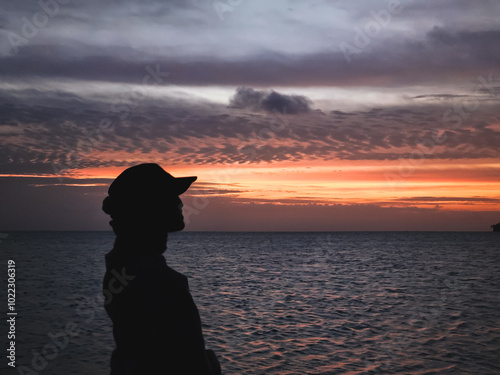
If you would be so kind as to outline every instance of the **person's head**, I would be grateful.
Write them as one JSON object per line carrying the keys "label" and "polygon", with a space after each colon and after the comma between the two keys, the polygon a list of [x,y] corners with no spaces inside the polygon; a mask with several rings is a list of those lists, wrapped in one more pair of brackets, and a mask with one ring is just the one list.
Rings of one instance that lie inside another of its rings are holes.
{"label": "person's head", "polygon": [[182,200],[178,197],[187,190],[196,177],[189,177],[175,178],[164,170],[157,164],[148,163],[134,166],[125,170],[113,181],[108,190],[108,195],[103,202],[103,211],[111,216],[112,220],[110,224],[116,234],[129,236],[140,235],[152,236],[157,235],[165,235],[169,232],[184,230],[184,219],[182,213]]}

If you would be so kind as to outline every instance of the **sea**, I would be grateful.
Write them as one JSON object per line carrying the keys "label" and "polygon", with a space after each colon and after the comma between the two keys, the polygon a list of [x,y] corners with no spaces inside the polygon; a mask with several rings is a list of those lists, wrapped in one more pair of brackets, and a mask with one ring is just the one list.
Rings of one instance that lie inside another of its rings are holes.
{"label": "sea", "polygon": [[[366,374],[500,374],[500,233],[478,232],[181,232],[170,235],[165,255],[170,266],[189,277],[191,292],[201,314],[206,347],[216,351],[224,374],[241,375]],[[111,323],[104,310],[101,286],[104,273],[104,256],[112,247],[114,236],[112,232],[9,232],[0,234],[0,279],[2,283],[0,334],[3,354],[0,360],[0,374],[108,375],[110,354],[114,346]],[[15,297],[9,301],[7,291],[9,261],[13,261]],[[15,367],[10,366],[9,351],[12,340],[15,348]],[[16,339],[8,340],[8,333],[14,333]]]}

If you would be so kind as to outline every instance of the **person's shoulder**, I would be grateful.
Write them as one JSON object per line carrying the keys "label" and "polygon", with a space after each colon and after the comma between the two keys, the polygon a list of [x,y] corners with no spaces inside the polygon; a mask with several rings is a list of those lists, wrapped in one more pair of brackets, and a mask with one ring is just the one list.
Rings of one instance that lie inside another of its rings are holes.
{"label": "person's shoulder", "polygon": [[134,273],[142,283],[151,284],[150,283],[168,285],[170,290],[173,286],[173,289],[184,289],[189,290],[188,280],[186,276],[179,272],[168,266],[163,255],[158,255],[142,254],[138,253],[129,259],[129,264],[134,271]]}

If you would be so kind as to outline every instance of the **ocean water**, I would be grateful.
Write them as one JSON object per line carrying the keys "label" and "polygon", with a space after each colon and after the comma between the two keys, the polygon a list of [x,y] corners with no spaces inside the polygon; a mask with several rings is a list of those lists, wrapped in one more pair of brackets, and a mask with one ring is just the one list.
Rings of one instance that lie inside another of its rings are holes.
{"label": "ocean water", "polygon": [[[500,234],[490,232],[344,232],[322,233],[227,233],[184,232],[171,235],[166,254],[167,262],[174,268],[188,276],[192,294],[200,311],[207,347],[217,352],[224,374],[258,375],[266,374],[500,374]],[[0,243],[0,277],[2,290],[6,290],[7,262],[10,258],[16,263],[16,370],[7,366],[8,359],[3,354],[0,364],[0,374],[60,374],[109,375],[108,363],[113,344],[110,322],[102,308],[101,284],[104,271],[104,254],[111,249],[114,235],[107,232],[13,232],[3,234]],[[0,301],[3,316],[1,322],[2,352],[7,353],[7,296],[4,292]]]}

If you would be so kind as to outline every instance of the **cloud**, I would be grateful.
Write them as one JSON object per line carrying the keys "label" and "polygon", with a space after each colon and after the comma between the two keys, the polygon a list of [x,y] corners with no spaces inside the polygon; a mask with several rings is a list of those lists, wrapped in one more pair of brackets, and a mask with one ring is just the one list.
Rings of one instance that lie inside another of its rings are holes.
{"label": "cloud", "polygon": [[395,201],[412,202],[417,202],[415,203],[424,202],[473,202],[496,203],[500,203],[500,199],[495,198],[475,197],[435,197],[424,196],[420,197],[416,197],[400,198],[394,199]]}
{"label": "cloud", "polygon": [[[56,14],[14,53],[8,36],[14,34],[22,36],[24,19],[32,20],[35,14],[43,11],[38,2],[12,2],[3,4],[4,12],[0,12],[0,75],[3,81],[32,81],[36,78],[129,83],[140,83],[146,73],[144,68],[158,64],[169,75],[163,84],[194,85],[225,85],[250,87],[323,86],[398,86],[405,84],[440,83],[466,76],[474,77],[499,68],[500,52],[495,46],[500,37],[498,22],[484,22],[495,18],[500,6],[494,2],[478,5],[461,1],[441,1],[437,4],[414,2],[405,5],[401,13],[393,16],[387,26],[347,62],[339,44],[345,42],[355,45],[356,30],[369,22],[372,12],[388,7],[384,2],[352,2],[341,7],[333,1],[307,4],[256,1],[238,5],[221,22],[211,2],[184,1],[105,2],[92,1],[72,2],[60,6]],[[307,108],[307,104],[293,96],[286,97],[277,93],[262,104],[266,107],[295,106],[299,114]],[[446,10],[453,7],[453,15]]]}
{"label": "cloud", "polygon": [[[214,55],[207,52],[186,56],[176,39],[176,45],[168,47],[161,45],[156,37],[141,29],[142,40],[150,41],[132,48],[128,42],[119,40],[121,35],[118,31],[115,38],[72,40],[57,36],[52,39],[44,39],[44,44],[38,44],[36,39],[23,46],[16,55],[0,55],[0,75],[4,81],[31,81],[35,78],[132,83],[139,84],[147,73],[146,68],[160,65],[161,71],[169,74],[162,84],[191,85],[224,85],[250,87],[323,86],[351,87],[372,86],[399,87],[403,84],[438,84],[444,82],[456,81],[456,77],[470,77],[471,82],[479,75],[485,76],[492,72],[498,72],[500,53],[494,46],[500,35],[500,30],[455,30],[436,27],[417,37],[393,35],[391,40],[373,39],[367,48],[353,54],[351,63],[347,63],[343,51],[328,49],[298,52],[293,54],[273,49],[262,51],[250,51],[243,57],[228,56],[222,53]],[[307,109],[307,103],[291,95],[284,97],[277,94],[269,99],[268,106],[296,105],[298,111]],[[224,38],[217,38],[221,45],[213,46],[218,52],[226,42]],[[224,50],[232,50],[231,40]]]}
{"label": "cloud", "polygon": [[187,58],[150,53],[138,55],[136,50],[114,45],[100,48],[81,44],[81,50],[48,44],[43,46],[27,45],[17,55],[0,57],[0,75],[4,81],[28,81],[36,78],[130,83],[139,84],[147,73],[146,68],[160,65],[161,71],[169,74],[162,84],[207,86],[216,85],[255,87],[317,86],[322,87],[332,86],[347,87],[371,86],[398,87],[402,84],[437,84],[468,75],[472,81],[480,74],[484,75],[498,71],[499,52],[491,47],[493,42],[488,35],[478,35],[478,39],[484,37],[488,39],[475,45],[468,39],[447,46],[431,37],[422,41],[409,40],[395,41],[389,46],[382,46],[361,52],[353,56],[351,63],[347,63],[342,52],[322,52],[293,56],[268,51],[262,54],[249,56],[243,60],[226,59],[210,56],[199,56]]}
{"label": "cloud", "polygon": [[414,96],[413,99],[435,99],[452,100],[456,98],[461,98],[465,97],[469,98],[473,98],[473,96],[471,95],[466,95],[446,94],[428,94],[426,95],[422,95]]}
{"label": "cloud", "polygon": [[274,111],[278,111],[283,114],[291,114],[308,113],[311,109],[312,100],[304,96],[294,95],[289,95],[281,94],[275,91],[256,90],[246,87],[238,87],[235,94],[230,100],[230,108],[249,109],[256,111],[262,110],[271,112]]}
{"label": "cloud", "polygon": [[[163,84],[194,85],[226,85],[252,87],[321,86],[398,86],[405,83],[444,82],[467,75],[472,78],[498,68],[500,53],[495,46],[500,34],[497,23],[482,23],[498,10],[499,4],[474,5],[444,1],[437,5],[408,3],[401,14],[395,15],[386,29],[370,39],[366,47],[358,48],[355,42],[356,31],[370,16],[374,3],[357,2],[353,5],[345,5],[340,12],[335,4],[301,5],[303,14],[299,15],[288,11],[284,1],[270,6],[264,2],[242,4],[227,16],[229,22],[220,22],[211,2],[189,1],[151,1],[136,3],[128,1],[122,3],[89,1],[82,3],[71,2],[63,6],[33,38],[28,38],[14,53],[8,36],[14,33],[22,37],[23,19],[31,19],[41,9],[37,2],[14,2],[5,5],[0,34],[0,76],[4,80],[32,82],[34,78],[133,83],[139,83],[146,73],[144,68],[158,64],[170,74]],[[339,45],[343,41],[360,50],[352,55],[352,62],[348,63]],[[474,20],[474,25],[458,26],[470,19]],[[449,7],[455,9],[453,16],[444,10]],[[343,22],[331,22],[343,14]],[[354,24],[344,21],[355,15]],[[111,19],[120,19],[109,28]],[[401,26],[409,24],[416,25],[415,29]],[[282,106],[282,98],[273,98]],[[465,17],[473,10],[475,15]]]}
{"label": "cloud", "polygon": [[[424,159],[475,158],[499,158],[500,131],[494,126],[499,120],[496,105],[481,101],[479,108],[462,116],[458,127],[455,118],[458,114],[453,103],[438,101],[432,104],[415,103],[404,106],[371,109],[366,111],[334,111],[327,113],[311,110],[297,113],[308,99],[270,91],[240,88],[230,104],[242,109],[228,108],[223,104],[206,102],[194,97],[144,96],[138,101],[87,91],[82,84],[82,93],[37,89],[5,91],[0,92],[0,115],[2,146],[0,153],[0,170],[4,173],[54,173],[54,165],[60,170],[90,167],[125,165],[129,163],[155,160],[171,164],[250,163],[323,159],[328,160],[395,160],[408,157],[414,152],[423,153]],[[295,114],[290,116],[268,110],[265,103],[274,101],[292,103]],[[443,115],[449,112],[450,119],[445,121]]]}
{"label": "cloud", "polygon": [[[185,216],[189,222],[187,230],[239,230],[268,231],[322,231],[435,230],[490,230],[490,225],[498,221],[498,212],[481,212],[449,211],[430,208],[402,207],[382,207],[377,205],[343,204],[324,205],[308,204],[277,204],[267,201],[252,203],[234,196],[231,192],[222,191],[221,195],[211,193],[207,185],[208,191],[205,197],[209,203],[204,209],[193,210],[196,206],[194,199],[200,198],[198,194],[190,194],[191,188],[182,198],[186,209]],[[22,230],[109,230],[109,217],[101,211],[102,201],[107,194],[107,185],[112,181],[105,179],[92,179],[96,184],[92,186],[79,186],[81,180],[65,179],[66,185],[61,185],[56,178],[0,178],[0,220],[4,225],[2,231]],[[29,211],[22,209],[29,206]]]}
{"label": "cloud", "polygon": [[[397,160],[422,152],[426,161],[444,159],[500,158],[500,136],[498,104],[500,50],[495,47],[500,36],[498,21],[500,2],[474,2],[462,0],[444,0],[437,2],[405,2],[403,9],[352,55],[350,64],[339,46],[343,41],[356,46],[356,34],[387,7],[387,1],[323,2],[245,0],[226,13],[222,22],[211,1],[188,0],[90,1],[61,4],[44,26],[28,27],[26,22],[43,21],[42,1],[3,2],[0,13],[0,173],[40,175],[87,167],[122,166],[149,161],[172,165],[231,165],[290,161]],[[77,201],[85,187],[71,186],[26,186],[18,191],[16,183],[4,194],[5,214],[15,212],[15,226],[41,227],[53,200],[58,210],[67,209],[69,200],[91,208],[90,201]],[[28,203],[41,206],[36,219],[14,211],[17,200],[9,198],[14,193],[33,197]],[[373,217],[395,211],[373,207],[349,208],[352,221],[344,228],[353,229],[363,213]],[[173,97],[176,84],[192,93],[197,86],[217,96],[217,103],[184,94]],[[162,73],[160,83],[147,93],[139,92],[147,75],[157,67]],[[234,196],[238,189],[218,190],[216,186],[203,186],[215,207],[221,194]],[[286,206],[274,222],[284,218],[303,218],[303,213]],[[343,206],[327,209],[315,207],[322,215],[343,218]],[[220,92],[238,88],[227,106],[220,98]],[[257,214],[263,208],[271,215],[277,207],[262,205],[249,207]],[[477,173],[495,177],[496,169],[477,168]],[[360,92],[355,109],[345,104]],[[19,45],[12,46],[12,35],[24,38]],[[312,228],[343,229],[341,221],[337,225]],[[92,193],[103,194],[105,189],[95,185]],[[386,229],[375,223],[360,228]],[[226,215],[228,229],[235,215]],[[489,82],[479,87],[478,76]],[[396,103],[383,107],[373,102]],[[217,224],[220,216],[206,222]],[[91,215],[88,222],[102,219]],[[71,192],[71,200],[60,197]],[[431,198],[419,202],[435,203]],[[290,229],[299,223],[288,222]]]}
{"label": "cloud", "polygon": [[[195,215],[190,216],[189,230],[219,230],[220,226],[227,230],[280,231],[387,231],[395,230],[418,231],[448,230],[452,231],[463,230],[476,230],[481,231],[490,230],[490,225],[498,220],[498,214],[494,212],[482,212],[450,211],[431,208],[401,207],[381,207],[377,205],[343,204],[324,205],[306,204],[274,204],[270,202],[254,203],[243,202],[231,197],[209,197],[209,203],[207,207]],[[189,199],[185,199],[185,205],[192,205]]]}

